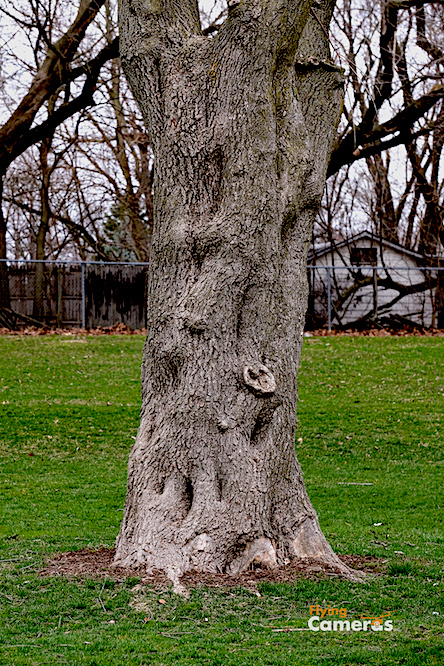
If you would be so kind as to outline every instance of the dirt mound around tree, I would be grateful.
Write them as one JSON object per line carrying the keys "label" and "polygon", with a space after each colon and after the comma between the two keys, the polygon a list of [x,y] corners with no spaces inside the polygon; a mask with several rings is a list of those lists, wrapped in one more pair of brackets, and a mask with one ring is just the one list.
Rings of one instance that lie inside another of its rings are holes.
{"label": "dirt mound around tree", "polygon": [[[81,550],[55,554],[48,559],[45,567],[38,573],[42,576],[53,576],[107,578],[118,581],[122,581],[128,578],[139,578],[144,584],[157,588],[171,587],[171,582],[163,572],[155,572],[146,576],[144,567],[124,568],[112,566],[115,550],[103,547],[95,550],[86,548]],[[300,559],[285,567],[273,569],[258,568],[246,571],[235,576],[224,574],[189,572],[182,576],[181,582],[187,589],[201,586],[212,587],[249,587],[261,582],[292,582],[300,578],[318,579],[341,576],[335,568],[324,565],[318,561],[309,559]],[[341,561],[349,567],[364,573],[382,573],[388,560],[371,556],[347,555],[339,555]]]}

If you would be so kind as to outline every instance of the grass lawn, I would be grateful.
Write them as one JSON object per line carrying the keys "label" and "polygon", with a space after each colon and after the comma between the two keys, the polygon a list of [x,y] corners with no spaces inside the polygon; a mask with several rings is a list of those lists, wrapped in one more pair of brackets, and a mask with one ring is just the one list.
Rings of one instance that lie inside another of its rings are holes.
{"label": "grass lawn", "polygon": [[[296,443],[310,496],[319,514],[322,527],[336,552],[376,556],[387,560],[383,574],[358,584],[336,579],[300,580],[294,584],[260,584],[261,598],[244,589],[198,589],[186,600],[165,591],[133,591],[137,579],[121,583],[108,580],[45,578],[37,574],[45,558],[53,552],[114,544],[122,513],[126,481],[126,460],[138,426],[140,366],[143,338],[126,336],[75,338],[67,336],[27,337],[0,337],[0,664],[7,666],[54,664],[112,666],[192,664],[229,666],[249,664],[286,665],[436,665],[444,663],[444,606],[443,461],[444,367],[442,338],[379,338],[317,337],[305,339],[300,381],[299,426]],[[307,627],[310,604],[346,607],[349,620],[390,611],[394,632],[316,632],[287,630]]]}

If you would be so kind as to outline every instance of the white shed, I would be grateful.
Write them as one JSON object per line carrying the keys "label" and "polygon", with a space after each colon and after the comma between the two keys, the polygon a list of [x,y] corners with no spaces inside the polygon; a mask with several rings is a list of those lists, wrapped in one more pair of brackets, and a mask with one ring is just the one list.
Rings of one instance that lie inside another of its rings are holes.
{"label": "white shed", "polygon": [[429,328],[435,326],[435,290],[437,271],[426,267],[428,262],[424,256],[367,232],[362,232],[349,239],[317,246],[310,251],[308,259],[308,274],[310,294],[309,313],[313,322],[329,321],[328,313],[330,309],[330,323],[336,327],[348,327],[374,321],[383,324],[391,323],[401,325],[408,322]]}

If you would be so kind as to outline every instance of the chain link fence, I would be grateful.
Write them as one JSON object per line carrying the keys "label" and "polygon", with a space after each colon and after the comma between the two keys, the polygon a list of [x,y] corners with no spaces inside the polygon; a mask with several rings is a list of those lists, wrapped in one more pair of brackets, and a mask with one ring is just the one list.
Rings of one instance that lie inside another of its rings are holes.
{"label": "chain link fence", "polygon": [[319,266],[309,265],[308,269],[309,299],[307,318],[307,328],[311,330],[323,327],[339,329],[362,329],[374,326],[397,328],[444,328],[444,267],[368,266]]}
{"label": "chain link fence", "polygon": [[[146,328],[147,274],[148,263],[23,261],[2,261],[0,265],[0,327],[15,328],[32,325],[63,328],[76,327],[89,328],[108,327],[121,323],[132,329]],[[311,265],[307,267],[308,275],[309,297],[306,329],[311,330],[324,327],[329,329],[366,328],[374,326],[397,328],[409,326],[427,328],[444,328],[444,268],[368,266],[319,266]]]}

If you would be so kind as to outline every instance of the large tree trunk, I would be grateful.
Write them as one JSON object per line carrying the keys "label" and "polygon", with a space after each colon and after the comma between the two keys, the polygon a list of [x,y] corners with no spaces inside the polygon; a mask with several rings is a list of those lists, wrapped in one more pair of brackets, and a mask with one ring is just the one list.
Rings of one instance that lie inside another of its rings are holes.
{"label": "large tree trunk", "polygon": [[324,27],[329,25],[333,2],[316,3],[316,15],[310,14],[311,2],[288,0],[243,0],[234,8],[215,39],[202,38],[196,0],[121,1],[121,51],[124,68],[140,104],[155,151],[155,219],[150,262],[148,324],[142,371],[143,403],[140,428],[129,461],[127,499],[117,545],[116,564],[145,563],[148,569],[165,569],[174,581],[186,570],[238,572],[254,562],[273,566],[298,557],[313,557],[341,566],[321,531],[315,511],[307,494],[295,450],[297,379],[307,298],[306,256],[313,223],[324,187],[327,164],[341,109],[343,74],[331,63]]}

